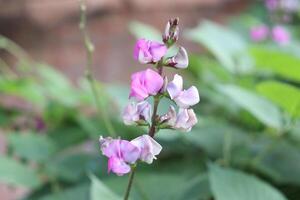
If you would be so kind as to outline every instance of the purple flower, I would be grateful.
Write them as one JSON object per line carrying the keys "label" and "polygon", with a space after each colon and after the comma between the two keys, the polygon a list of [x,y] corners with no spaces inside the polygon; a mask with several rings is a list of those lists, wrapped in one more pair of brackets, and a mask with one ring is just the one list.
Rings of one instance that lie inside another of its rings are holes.
{"label": "purple flower", "polygon": [[265,4],[268,10],[272,11],[276,10],[279,6],[279,0],[265,0]]}
{"label": "purple flower", "polygon": [[139,148],[134,145],[128,141],[119,139],[105,138],[100,137],[100,147],[103,154],[104,155],[109,158],[108,163],[108,172],[112,171],[113,172],[120,176],[130,172],[131,170],[130,164],[134,164],[137,160],[139,158],[140,152]]}
{"label": "purple flower", "polygon": [[148,97],[150,95],[156,95],[161,89],[163,85],[163,78],[156,72],[150,69],[147,69],[147,70],[134,73],[131,77],[131,86],[130,97],[134,97],[137,101],[141,101]]}
{"label": "purple flower", "polygon": [[186,48],[180,47],[178,53],[173,57],[167,60],[167,64],[170,66],[172,66],[176,68],[183,69],[188,67],[189,61],[187,51],[184,49]]}
{"label": "purple flower", "polygon": [[147,163],[150,164],[153,162],[153,159],[156,159],[156,155],[158,155],[162,149],[161,145],[158,143],[151,137],[147,135],[143,135],[131,141],[123,140],[119,139],[105,138],[100,137],[99,141],[102,154],[108,157],[108,172],[112,171],[114,173],[120,176],[129,173],[131,169],[130,165],[136,163],[138,159]]}
{"label": "purple flower", "polygon": [[126,125],[132,125],[140,121],[146,122],[150,119],[151,111],[151,106],[147,101],[143,101],[138,103],[133,102],[127,105],[123,113],[123,120]]}
{"label": "purple flower", "polygon": [[151,137],[148,135],[143,135],[131,141],[131,143],[137,146],[140,150],[140,154],[139,159],[149,164],[153,163],[153,159],[156,159],[156,155],[157,155],[161,152],[162,148],[162,146],[158,143]]}
{"label": "purple flower", "polygon": [[171,128],[187,132],[191,131],[192,127],[198,122],[196,115],[193,110],[194,109],[184,109],[180,108],[178,112],[178,114],[176,114],[175,108],[172,106],[170,106],[170,108],[167,114],[163,115],[160,120],[165,123]]}
{"label": "purple flower", "polygon": [[278,26],[280,25],[276,26],[272,29],[272,37],[274,41],[280,45],[285,45],[289,43],[290,41],[290,34],[287,29],[286,29],[282,26]]}
{"label": "purple flower", "polygon": [[251,28],[250,32],[250,36],[253,41],[259,42],[267,39],[267,38],[269,34],[269,28],[267,26],[263,25],[258,25],[260,26],[255,26]]}
{"label": "purple flower", "polygon": [[144,64],[150,63],[157,62],[165,55],[167,51],[167,47],[164,44],[153,41],[148,40],[144,39],[139,39],[136,44],[134,50],[134,58],[140,62]]}
{"label": "purple flower", "polygon": [[167,90],[171,99],[175,101],[178,106],[182,108],[187,108],[196,104],[200,101],[200,99],[198,91],[196,87],[195,86],[191,86],[189,89],[185,90],[183,90],[183,80],[181,76],[177,74],[174,77],[173,81],[169,82],[167,86]]}

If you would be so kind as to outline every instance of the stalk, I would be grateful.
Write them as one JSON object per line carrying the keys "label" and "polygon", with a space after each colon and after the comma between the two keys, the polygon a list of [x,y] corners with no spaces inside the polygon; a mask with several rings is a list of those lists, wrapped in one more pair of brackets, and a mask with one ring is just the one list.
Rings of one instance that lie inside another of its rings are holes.
{"label": "stalk", "polygon": [[[90,87],[95,103],[96,104],[98,117],[102,119],[107,130],[110,136],[116,136],[116,134],[113,126],[111,122],[105,109],[105,106],[103,101],[99,98],[99,94],[97,88],[95,79],[92,73],[93,58],[94,46],[88,34],[86,26],[86,1],[84,0],[79,0],[80,6],[80,20],[79,27],[82,33],[84,43],[86,51],[86,60],[87,60],[85,68],[85,75]],[[103,87],[99,89],[103,90]]]}

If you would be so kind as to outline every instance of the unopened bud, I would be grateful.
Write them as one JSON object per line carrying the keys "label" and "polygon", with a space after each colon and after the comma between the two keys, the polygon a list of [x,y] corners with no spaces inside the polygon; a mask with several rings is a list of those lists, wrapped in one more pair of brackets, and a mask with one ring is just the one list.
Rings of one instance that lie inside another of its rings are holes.
{"label": "unopened bud", "polygon": [[170,19],[167,24],[165,28],[165,31],[163,35],[163,42],[169,46],[170,46],[175,43],[178,39],[179,35],[179,28],[178,26],[179,22],[179,18],[173,18],[175,19]]}

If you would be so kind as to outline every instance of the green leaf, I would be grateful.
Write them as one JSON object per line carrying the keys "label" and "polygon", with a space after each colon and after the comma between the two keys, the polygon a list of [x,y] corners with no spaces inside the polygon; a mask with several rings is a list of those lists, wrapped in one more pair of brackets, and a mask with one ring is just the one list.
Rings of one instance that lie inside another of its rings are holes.
{"label": "green leaf", "polygon": [[0,79],[0,86],[1,92],[8,95],[12,95],[23,98],[24,100],[28,101],[38,107],[44,108],[46,102],[46,99],[40,86],[36,84],[35,80],[22,78],[20,79],[12,80],[1,78]]}
{"label": "green leaf", "polygon": [[8,140],[9,140],[9,144],[15,154],[20,157],[26,159],[33,161],[39,162],[43,162],[47,160],[53,154],[55,150],[55,146],[53,142],[46,136],[44,135],[40,135],[31,133],[27,134],[13,133],[15,134],[10,134]]}
{"label": "green leaf", "polygon": [[274,50],[263,48],[254,47],[250,49],[250,51],[255,60],[257,68],[260,69],[268,70],[280,76],[287,78],[287,79],[296,81],[300,82],[300,58],[297,57],[287,53],[278,51],[279,50]]}
{"label": "green leaf", "polygon": [[246,174],[242,172],[232,169],[228,169],[222,168],[216,165],[211,164],[209,167],[209,178],[213,194],[216,200],[268,200],[266,199],[275,200],[287,200],[280,192],[268,184],[259,179],[254,176]]}
{"label": "green leaf", "polygon": [[142,22],[132,21],[134,22],[130,22],[129,26],[129,30],[135,37],[139,39],[140,38],[144,38],[149,40],[162,41],[162,36],[161,32],[156,29],[153,27],[152,26],[141,23]]}
{"label": "green leaf", "polygon": [[24,165],[10,158],[2,156],[0,156],[0,182],[2,182],[10,184],[14,186],[22,186],[27,187],[32,189],[36,188],[41,185],[40,179],[35,171],[27,166]]}
{"label": "green leaf", "polygon": [[38,73],[41,79],[42,85],[46,96],[59,102],[67,106],[74,106],[78,104],[79,98],[78,92],[73,89],[72,85],[68,79],[68,78],[63,75],[63,74],[56,70],[52,67],[45,65],[40,65],[38,66],[37,67]]}
{"label": "green leaf", "polygon": [[300,89],[288,84],[275,81],[266,81],[257,85],[257,91],[275,103],[281,107],[286,111],[293,117],[299,117],[300,115]]}
{"label": "green leaf", "polygon": [[282,127],[282,123],[281,114],[279,111],[279,109],[270,102],[262,97],[261,97],[250,91],[244,89],[240,87],[233,85],[217,85],[217,90],[230,98],[237,104],[241,107],[246,110],[267,126],[272,127],[277,129],[281,129]]}
{"label": "green leaf", "polygon": [[88,195],[89,185],[87,184],[83,184],[70,188],[66,189],[57,193],[50,194],[40,198],[37,200],[75,200],[73,199],[80,200],[86,200],[88,199]]}
{"label": "green leaf", "polygon": [[122,199],[115,194],[106,186],[96,177],[93,175],[91,175],[90,178],[92,183],[91,185],[90,192],[90,196],[91,200],[120,200]]}
{"label": "green leaf", "polygon": [[245,41],[235,32],[228,29],[215,23],[208,21],[203,21],[199,26],[192,30],[186,32],[186,37],[205,46],[218,60],[225,68],[231,72],[238,73],[246,73],[250,71],[252,67],[252,61],[248,55]]}

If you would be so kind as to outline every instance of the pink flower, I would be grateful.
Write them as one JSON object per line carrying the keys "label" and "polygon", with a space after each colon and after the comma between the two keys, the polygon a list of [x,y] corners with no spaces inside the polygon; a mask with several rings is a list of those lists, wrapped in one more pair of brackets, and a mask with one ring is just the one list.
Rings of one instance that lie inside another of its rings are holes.
{"label": "pink flower", "polygon": [[156,142],[153,138],[147,135],[143,135],[131,141],[123,140],[119,139],[105,138],[100,137],[99,141],[102,154],[108,157],[108,172],[112,171],[113,172],[120,176],[130,172],[131,170],[130,164],[134,164],[138,159],[147,163],[151,164],[158,154],[161,152],[162,148],[160,144]]}
{"label": "pink flower", "polygon": [[164,44],[148,40],[143,39],[139,39],[136,44],[134,50],[134,58],[140,62],[144,64],[148,63],[157,62],[165,55],[167,51],[167,47]]}
{"label": "pink flower", "polygon": [[265,0],[265,4],[268,10],[273,11],[277,9],[279,5],[279,1],[277,0]]}
{"label": "pink flower", "polygon": [[191,86],[189,89],[185,90],[183,90],[183,80],[181,76],[176,74],[174,77],[173,81],[169,82],[167,86],[167,90],[171,99],[175,101],[178,106],[182,108],[187,108],[196,104],[200,101],[200,99],[198,91],[196,87],[195,86]]}
{"label": "pink flower", "polygon": [[180,108],[178,114],[176,114],[175,108],[172,106],[170,106],[170,108],[167,114],[166,114],[161,117],[161,121],[165,123],[171,128],[187,132],[191,131],[192,127],[198,122],[196,115],[193,110],[194,109],[184,109]]}
{"label": "pink flower", "polygon": [[139,121],[146,122],[150,119],[151,111],[151,106],[147,101],[143,101],[138,103],[133,102],[127,105],[123,113],[123,120],[126,125],[132,125],[138,122]]}
{"label": "pink flower", "polygon": [[259,42],[267,39],[267,38],[269,34],[269,29],[268,27],[264,25],[259,25],[261,26],[256,26],[251,28],[250,33],[251,39],[254,41]]}
{"label": "pink flower", "polygon": [[140,154],[139,159],[149,164],[153,163],[153,159],[156,159],[156,155],[157,155],[161,152],[162,148],[160,144],[156,142],[153,138],[148,135],[143,135],[131,141],[131,143],[137,146],[140,150]]}
{"label": "pink flower", "polygon": [[188,55],[185,49],[186,48],[180,47],[178,53],[173,57],[167,60],[168,65],[171,66],[175,67],[176,68],[183,69],[188,67],[189,62]]}
{"label": "pink flower", "polygon": [[150,95],[156,95],[161,89],[163,85],[163,78],[156,72],[150,69],[147,69],[147,70],[134,73],[131,77],[131,86],[130,97],[133,97],[137,99],[135,100],[141,101],[148,97]]}
{"label": "pink flower", "polygon": [[100,137],[100,141],[99,139],[101,149],[103,154],[104,155],[109,158],[108,163],[108,172],[112,171],[113,172],[120,176],[130,172],[131,170],[130,164],[134,164],[137,160],[139,158],[140,152],[139,148],[128,141],[119,139],[105,138]]}
{"label": "pink flower", "polygon": [[279,26],[275,26],[272,30],[272,37],[274,41],[280,45],[285,45],[289,43],[290,41],[290,34],[287,29],[284,28],[284,27],[277,25]]}

